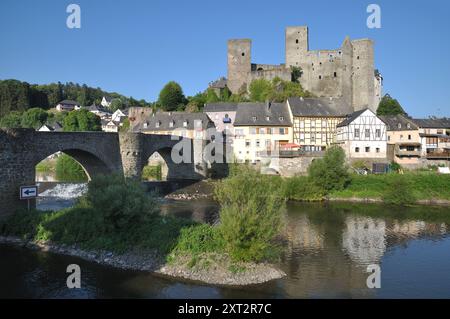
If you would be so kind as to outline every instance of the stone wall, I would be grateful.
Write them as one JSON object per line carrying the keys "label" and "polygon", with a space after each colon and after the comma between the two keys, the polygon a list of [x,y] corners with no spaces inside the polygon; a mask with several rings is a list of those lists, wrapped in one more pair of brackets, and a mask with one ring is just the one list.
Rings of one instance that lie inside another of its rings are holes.
{"label": "stone wall", "polygon": [[302,175],[306,174],[309,166],[313,161],[322,157],[304,156],[305,157],[283,158],[278,158],[278,172],[281,176],[286,177],[292,177],[298,175]]}

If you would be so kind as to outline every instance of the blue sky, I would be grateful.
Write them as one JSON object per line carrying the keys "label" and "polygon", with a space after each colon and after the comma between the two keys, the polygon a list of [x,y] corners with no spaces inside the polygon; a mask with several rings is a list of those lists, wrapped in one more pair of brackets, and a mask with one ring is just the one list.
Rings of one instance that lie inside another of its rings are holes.
{"label": "blue sky", "polygon": [[[139,99],[155,100],[164,84],[172,79],[179,82],[187,95],[192,95],[206,88],[209,82],[221,76],[226,76],[226,41],[231,38],[253,38],[252,59],[255,63],[284,63],[284,28],[289,25],[308,25],[310,30],[310,49],[334,49],[340,47],[346,34],[353,38],[371,37],[375,42],[375,64],[384,76],[384,92],[396,97],[411,116],[423,117],[430,115],[450,116],[450,18],[450,0],[369,1],[355,0],[313,1],[294,0],[260,1],[230,0],[226,1],[200,0],[181,1],[107,0],[0,0],[0,79],[13,78],[31,83],[76,82],[116,92]],[[380,4],[382,12],[382,29],[367,29],[367,7],[371,3]],[[66,8],[71,2],[81,6],[81,29],[68,29]]]}

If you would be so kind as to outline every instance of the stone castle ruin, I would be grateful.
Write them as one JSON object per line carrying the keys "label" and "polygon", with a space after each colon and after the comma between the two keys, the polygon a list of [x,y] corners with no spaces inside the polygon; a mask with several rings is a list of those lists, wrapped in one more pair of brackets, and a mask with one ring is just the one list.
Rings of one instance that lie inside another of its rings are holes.
{"label": "stone castle ruin", "polygon": [[373,41],[369,39],[350,40],[348,36],[338,50],[309,50],[308,30],[306,26],[286,27],[285,38],[285,64],[276,65],[260,64],[251,63],[251,39],[245,39],[228,40],[228,72],[227,87],[234,93],[238,93],[248,89],[249,84],[254,80],[263,78],[269,80],[278,77],[287,81],[291,81],[291,66],[301,68],[302,72],[299,81],[302,87],[318,97],[341,98],[356,111],[367,108],[376,111],[381,99],[382,83],[382,76],[374,69],[374,54]]}

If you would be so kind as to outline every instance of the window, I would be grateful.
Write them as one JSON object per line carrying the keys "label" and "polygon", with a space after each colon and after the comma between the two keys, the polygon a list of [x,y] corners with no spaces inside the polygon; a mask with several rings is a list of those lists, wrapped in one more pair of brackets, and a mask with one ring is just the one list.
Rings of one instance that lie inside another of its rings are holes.
{"label": "window", "polygon": [[188,121],[184,121],[183,123],[183,127],[187,127],[188,125]]}
{"label": "window", "polygon": [[296,38],[296,44],[300,43],[299,42],[298,38],[297,40]]}
{"label": "window", "polygon": [[366,153],[369,153],[370,151],[370,147],[366,147],[365,150]]}
{"label": "window", "polygon": [[365,138],[370,138],[370,129],[365,129]]}
{"label": "window", "polygon": [[251,135],[255,135],[256,133],[256,128],[251,128],[250,127],[249,132]]}
{"label": "window", "polygon": [[327,121],[326,120],[322,120],[322,128],[326,128],[327,126]]}
{"label": "window", "polygon": [[[148,122],[145,122],[143,125],[144,128],[147,128],[148,126]],[[158,124],[160,123],[155,123],[157,124],[156,127],[160,127],[159,126]]]}
{"label": "window", "polygon": [[389,134],[388,139],[389,142],[391,140],[391,136]]}
{"label": "window", "polygon": [[[155,123],[156,128],[159,128],[161,123],[162,122],[158,121]],[[147,127],[148,125],[148,123],[144,123],[144,127]]]}
{"label": "window", "polygon": [[257,118],[256,116],[253,116],[252,119],[254,122],[258,119]]}
{"label": "window", "polygon": [[355,148],[355,153],[359,153],[360,152],[360,148],[358,147]]}
{"label": "window", "polygon": [[266,134],[266,128],[260,128],[259,130],[259,134],[264,134],[262,135]]}
{"label": "window", "polygon": [[268,116],[266,116],[266,121],[270,121],[270,117]]}
{"label": "window", "polygon": [[319,74],[319,80],[323,79],[322,78],[321,74],[320,76]]}
{"label": "window", "polygon": [[359,138],[360,136],[360,130],[356,128],[354,131],[354,134],[355,138]]}
{"label": "window", "polygon": [[357,60],[361,59],[360,58],[360,56],[357,56]]}
{"label": "window", "polygon": [[259,149],[260,145],[260,140],[256,140],[256,147],[258,147]]}
{"label": "window", "polygon": [[337,75],[337,72],[334,72],[334,76],[336,79]]}
{"label": "window", "polygon": [[411,128],[411,124],[409,123],[407,123],[407,128],[410,129]]}
{"label": "window", "polygon": [[398,129],[401,129],[402,128],[402,124],[400,123],[398,123]]}
{"label": "window", "polygon": [[376,129],[376,136],[377,138],[381,138],[381,130],[380,129]]}
{"label": "window", "polygon": [[404,136],[402,135],[400,135],[400,140],[403,140]]}
{"label": "window", "polygon": [[315,135],[316,134],[312,133],[310,139],[311,143],[315,143],[316,139]]}
{"label": "window", "polygon": [[169,122],[169,127],[173,127],[174,125],[174,121],[173,120]]}
{"label": "window", "polygon": [[412,138],[412,136],[410,135],[408,135],[408,140],[411,140]]}
{"label": "window", "polygon": [[437,134],[442,135],[443,134],[443,130],[437,130]]}
{"label": "window", "polygon": [[300,121],[300,129],[304,129],[305,127],[305,122],[304,121]]}
{"label": "window", "polygon": [[279,134],[281,135],[288,134],[285,132],[285,128],[279,128]]}
{"label": "window", "polygon": [[311,128],[315,128],[316,125],[316,121],[314,120],[312,120],[310,124]]}
{"label": "window", "polygon": [[243,129],[236,129],[235,131],[235,135],[238,136],[243,136],[244,134],[244,133]]}
{"label": "window", "polygon": [[380,153],[380,148],[376,148],[376,153]]}
{"label": "window", "polygon": [[305,135],[306,134],[302,133],[300,135],[300,142],[304,142],[305,140]]}
{"label": "window", "polygon": [[284,117],[282,116],[280,116],[279,119],[280,121],[284,121]]}
{"label": "window", "polygon": [[251,143],[250,140],[246,140],[245,143],[245,145],[247,148],[250,147]]}
{"label": "window", "polygon": [[245,56],[245,54],[246,53],[242,52],[242,56]]}
{"label": "window", "polygon": [[267,128],[267,134],[269,135],[273,134],[273,129],[271,128]]}

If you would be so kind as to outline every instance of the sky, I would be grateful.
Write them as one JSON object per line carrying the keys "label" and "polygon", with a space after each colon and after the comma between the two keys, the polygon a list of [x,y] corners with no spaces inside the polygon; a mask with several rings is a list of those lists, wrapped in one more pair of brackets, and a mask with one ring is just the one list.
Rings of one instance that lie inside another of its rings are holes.
{"label": "sky", "polygon": [[[384,92],[398,99],[407,112],[414,117],[443,116],[450,117],[450,1],[446,0],[385,0],[335,0],[331,1],[275,0],[229,0],[225,1],[209,0],[113,0],[0,0],[0,79],[15,79],[32,83],[73,82],[87,85],[153,102],[166,82],[173,80],[179,82],[186,95],[193,95],[207,88],[208,83],[227,74],[227,40],[234,38],[252,38],[252,63],[277,64],[285,62],[284,31],[286,26],[305,25],[309,26],[310,50],[339,48],[347,34],[353,39],[369,37],[375,42],[375,65],[384,76]],[[381,7],[381,29],[367,28],[367,6],[373,2]],[[81,6],[81,29],[67,28],[67,6],[72,3]]]}

